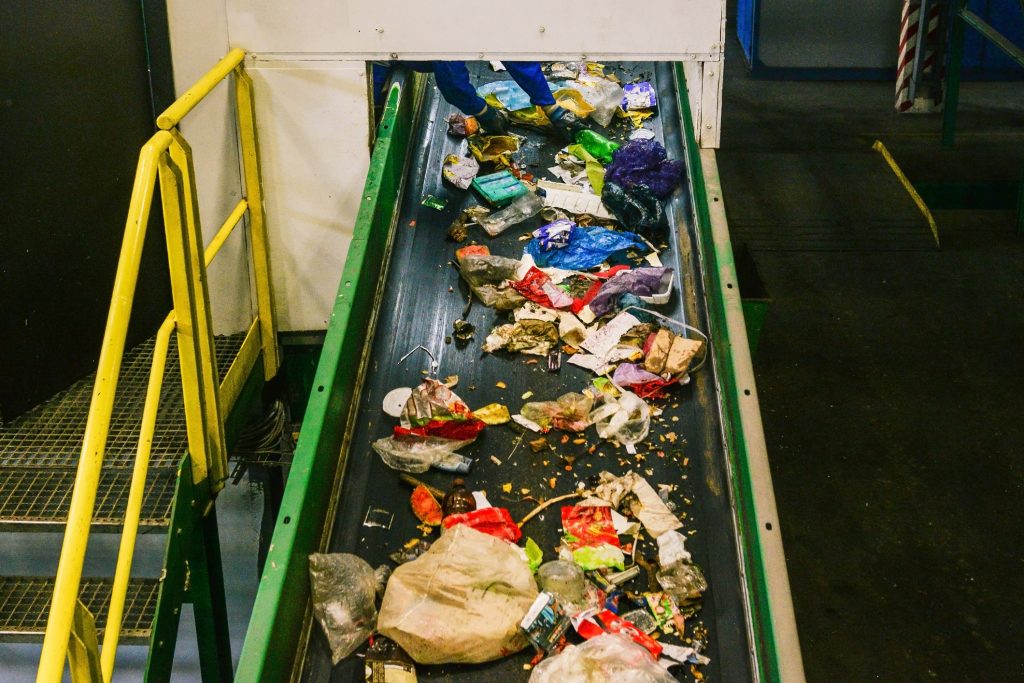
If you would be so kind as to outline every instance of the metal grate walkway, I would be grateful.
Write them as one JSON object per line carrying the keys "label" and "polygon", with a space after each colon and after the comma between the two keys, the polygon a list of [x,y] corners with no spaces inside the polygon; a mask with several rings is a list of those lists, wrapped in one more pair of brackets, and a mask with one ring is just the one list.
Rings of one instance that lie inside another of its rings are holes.
{"label": "metal grate walkway", "polygon": [[[43,577],[0,577],[0,640],[10,642],[36,642],[44,632],[54,585],[54,579]],[[155,613],[160,579],[131,579],[128,586],[120,640],[125,643],[144,644],[148,642]],[[107,615],[112,579],[83,578],[80,593],[81,600],[94,616],[101,638]]]}
{"label": "metal grate walkway", "polygon": [[[0,529],[29,531],[48,527],[61,528],[65,522],[84,433],[95,375],[90,375],[4,427],[0,428]],[[128,493],[151,364],[154,341],[150,339],[126,352],[118,385],[94,517],[97,530],[116,530],[120,526]],[[150,467],[140,527],[150,529],[168,525],[173,500],[177,467],[187,447],[176,346],[172,336],[153,442]],[[240,348],[244,335],[216,337],[216,352],[221,379]]]}

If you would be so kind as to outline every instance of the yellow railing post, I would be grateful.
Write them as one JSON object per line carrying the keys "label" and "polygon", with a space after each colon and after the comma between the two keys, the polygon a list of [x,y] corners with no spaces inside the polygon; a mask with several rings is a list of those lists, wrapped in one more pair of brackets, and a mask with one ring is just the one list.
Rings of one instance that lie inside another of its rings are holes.
{"label": "yellow railing post", "polygon": [[[208,481],[211,495],[221,489],[228,473],[221,396],[232,404],[262,350],[266,380],[276,375],[280,362],[275,319],[251,79],[241,67],[245,52],[235,48],[156,119],[161,130],[142,147],[127,222],[56,579],[36,682],[56,683],[62,679],[66,661],[70,659],[73,681],[111,681],[142,504],[170,334],[176,330],[188,444],[194,482]],[[174,309],[158,331],[111,596],[102,652],[97,647],[95,622],[78,598],[82,570],[143,245],[156,180],[160,183]],[[177,129],[178,123],[224,78],[235,72],[235,94],[246,197],[240,200],[206,249],[203,244],[191,147]],[[248,210],[258,312],[222,387],[217,368],[206,266]]]}
{"label": "yellow railing post", "polygon": [[112,296],[96,376],[56,577],[37,678],[40,683],[58,683],[62,678],[78,596],[78,592],[118,379],[146,230],[152,202],[158,161],[164,154],[172,139],[169,133],[160,131],[147,142],[140,154]]}
{"label": "yellow railing post", "polygon": [[263,352],[265,379],[270,380],[276,375],[280,362],[277,340],[277,330],[271,281],[271,271],[263,201],[263,195],[253,94],[253,86],[251,78],[240,63],[235,70],[235,91],[241,152],[246,194],[249,206],[249,220],[252,256]]}

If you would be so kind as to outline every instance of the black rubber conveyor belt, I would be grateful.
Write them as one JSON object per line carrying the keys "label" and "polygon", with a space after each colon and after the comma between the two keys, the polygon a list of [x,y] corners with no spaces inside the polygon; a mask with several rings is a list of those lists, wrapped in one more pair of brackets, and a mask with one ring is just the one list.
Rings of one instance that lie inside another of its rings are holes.
{"label": "black rubber conveyor belt", "polygon": [[[446,230],[463,208],[481,202],[472,191],[461,191],[442,183],[441,168],[444,157],[463,148],[466,140],[446,135],[446,118],[453,110],[431,85],[425,99],[408,176],[353,441],[333,523],[330,551],[356,553],[374,566],[388,562],[387,555],[421,534],[409,505],[410,487],[382,462],[369,444],[390,433],[396,421],[382,412],[382,399],[392,388],[417,386],[430,359],[419,351],[400,364],[399,360],[419,344],[429,348],[440,364],[438,376],[459,375],[456,391],[472,408],[499,401],[518,413],[524,392],[533,391],[532,400],[550,400],[588,386],[594,375],[564,361],[559,373],[547,373],[545,360],[526,365],[529,355],[481,353],[480,346],[489,329],[506,321],[505,315],[474,301],[467,320],[478,328],[474,340],[461,349],[445,342],[466,304],[468,290],[451,264],[456,246],[446,238]],[[460,452],[477,459],[467,479],[468,488],[485,490],[492,505],[507,507],[518,521],[540,500],[576,490],[577,483],[605,469],[617,475],[634,470],[654,484],[678,484],[671,497],[683,519],[688,548],[710,582],[701,614],[688,621],[688,635],[698,621],[707,627],[710,665],[701,669],[707,679],[731,683],[752,680],[748,629],[712,363],[706,363],[686,386],[673,388],[670,399],[655,402],[664,408],[663,422],[652,421],[651,433],[635,457],[601,440],[588,428],[586,445],[559,444],[560,432],[554,431],[547,438],[556,450],[534,454],[525,442],[538,437],[530,432],[514,450],[520,433],[512,424],[486,428],[476,442]],[[651,241],[668,246],[660,253],[664,265],[677,269],[676,290],[660,312],[706,331],[705,301],[685,185],[667,202],[668,226]],[[671,68],[668,64],[634,63],[607,65],[625,83],[641,75],[655,82],[661,107],[647,124],[665,144],[671,158],[685,159]],[[419,680],[527,681],[532,647],[514,656],[482,665],[417,666]],[[303,681],[363,681],[362,659],[351,657],[332,669],[324,635],[314,622],[304,662]],[[489,246],[492,253],[517,258],[523,253],[519,236],[543,224],[539,216],[491,239],[477,226],[470,227],[470,239]],[[515,129],[527,138],[525,160],[536,177],[555,180],[546,170],[561,144],[535,130]],[[535,539],[550,561],[561,535],[558,504],[524,526],[524,535]],[[368,508],[382,508],[395,513],[390,529],[363,526]],[[454,475],[432,469],[419,478],[448,491]],[[508,77],[478,64],[473,67],[475,82]],[[426,194],[449,200],[443,211],[420,204]],[[615,120],[609,137],[622,139],[623,121]],[[648,538],[638,551],[656,556],[656,547]],[[672,669],[681,680],[693,680],[687,667]],[[669,432],[679,435],[676,443],[658,438]],[[644,582],[643,572],[630,586],[638,589]],[[599,444],[595,454],[585,452],[592,444]],[[511,482],[511,494],[501,488]],[[520,490],[530,489],[528,501]]]}

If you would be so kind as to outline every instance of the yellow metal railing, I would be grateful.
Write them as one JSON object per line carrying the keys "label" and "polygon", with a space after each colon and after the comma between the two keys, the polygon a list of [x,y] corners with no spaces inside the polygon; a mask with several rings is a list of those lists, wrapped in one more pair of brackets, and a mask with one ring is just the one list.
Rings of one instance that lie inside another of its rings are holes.
{"label": "yellow metal railing", "polygon": [[[62,679],[66,660],[70,661],[73,681],[111,681],[138,528],[165,366],[172,332],[176,332],[193,481],[206,484],[212,494],[222,488],[228,472],[223,417],[231,408],[262,350],[265,378],[273,378],[279,365],[251,80],[242,67],[245,52],[235,48],[157,119],[159,130],[141,149],[126,225],[69,512],[36,681],[54,683]],[[145,236],[157,181],[160,187],[174,307],[157,334],[102,647],[98,646],[94,621],[78,598],[80,582]],[[191,148],[176,126],[219,83],[232,73],[245,193],[207,247],[203,247]],[[221,383],[216,363],[206,268],[233,230],[247,215],[258,312],[236,357]]]}

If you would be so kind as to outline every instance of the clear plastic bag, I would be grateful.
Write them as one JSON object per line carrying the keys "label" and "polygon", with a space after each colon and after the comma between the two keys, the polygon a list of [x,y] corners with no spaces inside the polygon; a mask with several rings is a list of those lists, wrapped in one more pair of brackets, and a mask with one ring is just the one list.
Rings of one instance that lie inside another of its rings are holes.
{"label": "clear plastic bag", "polygon": [[676,683],[676,678],[663,668],[645,648],[633,642],[628,636],[622,634],[606,633],[585,642],[579,646],[569,645],[559,654],[544,660],[534,669],[529,679],[530,683],[650,683]]}
{"label": "clear plastic bag", "polygon": [[477,222],[489,236],[494,237],[500,234],[510,227],[520,223],[538,214],[544,206],[544,200],[535,193],[529,192],[519,197],[508,206],[487,216],[479,218]]}
{"label": "clear plastic bag", "polygon": [[387,586],[377,624],[379,632],[397,642],[419,664],[487,662],[504,657],[525,647],[527,643],[519,628],[519,623],[539,594],[530,569],[519,550],[508,542],[460,524],[448,530],[420,557],[396,568]]}
{"label": "clear plastic bag", "polygon": [[377,588],[377,579],[371,565],[355,555],[343,554],[313,554],[309,556],[309,565],[313,610],[326,635],[331,652],[332,662],[336,664],[351,653],[368,638],[375,628],[377,617],[375,603]]}
{"label": "clear plastic bag", "polygon": [[605,439],[614,440],[628,447],[642,441],[648,434],[650,423],[650,410],[648,405],[634,393],[626,391],[616,398],[605,396],[604,402],[590,413],[590,419],[595,425],[598,435]]}
{"label": "clear plastic bag", "polygon": [[372,444],[373,449],[379,454],[387,466],[396,470],[412,473],[424,473],[432,466],[437,466],[443,469],[457,471],[464,466],[465,458],[455,451],[474,442],[470,440],[455,440],[439,437],[410,435],[400,437],[392,436],[376,440]]}
{"label": "clear plastic bag", "polygon": [[591,422],[589,415],[593,404],[593,399],[583,394],[572,392],[563,395],[554,401],[533,402],[524,404],[520,412],[523,416],[545,429],[554,428],[565,431],[576,432],[584,431]]}

